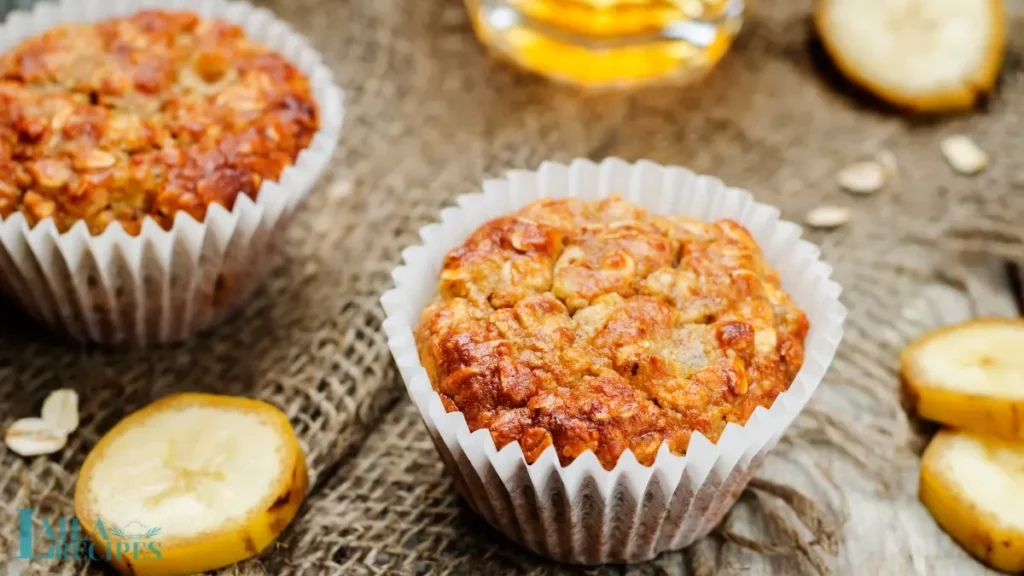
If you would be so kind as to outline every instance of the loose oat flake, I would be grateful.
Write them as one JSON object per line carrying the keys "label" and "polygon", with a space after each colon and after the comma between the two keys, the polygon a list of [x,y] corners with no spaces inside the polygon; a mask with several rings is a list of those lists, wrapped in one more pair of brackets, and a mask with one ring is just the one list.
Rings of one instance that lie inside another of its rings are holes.
{"label": "loose oat flake", "polygon": [[78,405],[79,401],[77,393],[70,389],[59,389],[49,394],[43,404],[41,416],[50,426],[69,434],[78,428],[79,420]]}
{"label": "loose oat flake", "polygon": [[851,213],[849,209],[836,206],[822,206],[814,209],[807,213],[805,217],[805,222],[811,227],[823,229],[830,229],[838,227],[849,222],[851,218]]}
{"label": "loose oat flake", "polygon": [[897,173],[898,169],[897,159],[894,153],[886,149],[882,149],[875,156],[875,160],[884,168],[887,176],[891,177]]}
{"label": "loose oat flake", "polygon": [[837,175],[837,182],[844,190],[857,194],[871,194],[881,189],[887,181],[888,171],[881,163],[873,161],[860,161],[852,164],[842,169]]}
{"label": "loose oat flake", "polygon": [[975,142],[965,135],[954,135],[944,138],[940,143],[940,148],[943,155],[952,168],[959,173],[969,175],[975,174],[985,169],[989,163],[989,156]]}
{"label": "loose oat flake", "polygon": [[24,418],[15,422],[7,429],[4,440],[8,448],[19,455],[28,457],[55,453],[64,447],[67,441],[67,435],[63,430],[57,429],[41,418]]}

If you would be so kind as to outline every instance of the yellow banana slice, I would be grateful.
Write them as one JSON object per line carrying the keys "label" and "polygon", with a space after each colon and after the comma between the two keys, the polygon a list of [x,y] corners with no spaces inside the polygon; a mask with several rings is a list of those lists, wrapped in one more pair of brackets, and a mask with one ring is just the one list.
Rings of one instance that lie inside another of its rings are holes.
{"label": "yellow banana slice", "polygon": [[918,496],[941,527],[974,556],[991,567],[1013,573],[1024,571],[1024,443],[999,439],[991,436],[977,435],[955,430],[945,430],[938,433],[927,448],[923,456]]}
{"label": "yellow banana slice", "polygon": [[1012,319],[984,319],[939,329],[923,336],[906,348],[901,356],[901,370],[907,396],[917,413],[923,418],[974,432],[1024,439],[1024,321]]}
{"label": "yellow banana slice", "polygon": [[974,106],[979,97],[992,89],[1002,64],[1006,43],[1006,23],[1002,0],[817,0],[814,16],[815,24],[823,44],[840,71],[852,81],[894,105],[914,111],[933,112],[964,110]]}
{"label": "yellow banana slice", "polygon": [[293,519],[309,488],[305,459],[287,417],[274,406],[256,400],[205,394],[181,394],[162,399],[128,416],[105,435],[86,458],[76,485],[75,510],[80,523],[94,545],[91,557],[105,559],[121,573],[143,576],[169,576],[199,573],[223,567],[254,556],[268,546]]}

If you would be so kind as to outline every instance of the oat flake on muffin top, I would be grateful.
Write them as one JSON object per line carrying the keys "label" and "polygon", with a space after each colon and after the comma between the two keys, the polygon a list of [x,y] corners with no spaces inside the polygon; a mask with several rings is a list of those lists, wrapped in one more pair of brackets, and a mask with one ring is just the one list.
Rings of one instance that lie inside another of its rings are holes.
{"label": "oat flake on muffin top", "polygon": [[642,464],[651,465],[662,442],[677,454],[683,454],[694,431],[716,442],[728,422],[745,423],[757,406],[767,407],[789,386],[802,366],[804,340],[809,327],[806,315],[793,304],[747,230],[729,219],[708,223],[689,217],[656,216],[615,196],[596,202],[544,199],[480,227],[465,243],[448,254],[442,267],[438,295],[422,314],[416,337],[422,362],[447,411],[462,411],[471,430],[488,429],[498,448],[518,440],[529,463],[553,444],[562,465],[592,449],[605,469],[611,469],[628,447]]}
{"label": "oat flake on muffin top", "polygon": [[231,209],[239,193],[254,197],[263,180],[275,180],[309,143],[320,123],[307,77],[280,55],[248,39],[239,26],[221,21],[201,19],[193,13],[154,10],[92,24],[66,24],[25,41],[0,58],[0,218],[23,212],[31,225],[49,217],[61,232],[83,220],[94,235],[118,220],[130,234],[137,234],[146,215],[168,230],[177,212],[185,212],[202,222],[209,205],[216,203]]}

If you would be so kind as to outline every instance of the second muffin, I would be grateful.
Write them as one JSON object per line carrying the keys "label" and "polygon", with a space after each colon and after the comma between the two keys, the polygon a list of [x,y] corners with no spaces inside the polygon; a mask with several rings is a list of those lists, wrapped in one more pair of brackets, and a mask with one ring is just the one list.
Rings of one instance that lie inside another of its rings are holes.
{"label": "second muffin", "polygon": [[185,212],[202,223],[208,206],[215,203],[231,209],[240,193],[254,198],[264,180],[276,180],[310,142],[320,123],[307,77],[281,55],[248,38],[240,26],[225,21],[200,19],[195,13],[150,10],[93,24],[65,24],[25,41],[0,58],[0,219],[19,211],[33,224],[50,217],[62,233],[81,219],[95,235],[117,220],[129,234],[138,235],[144,217],[151,217],[168,230],[177,212]]}
{"label": "second muffin", "polygon": [[321,58],[308,42],[267,10],[228,0],[178,0],[175,11],[155,10],[144,0],[63,0],[12,13],[0,28],[0,44],[10,48],[0,59],[0,288],[49,327],[80,340],[137,346],[183,339],[216,324],[248,299],[275,263],[277,239],[332,157],[343,120],[342,93]]}

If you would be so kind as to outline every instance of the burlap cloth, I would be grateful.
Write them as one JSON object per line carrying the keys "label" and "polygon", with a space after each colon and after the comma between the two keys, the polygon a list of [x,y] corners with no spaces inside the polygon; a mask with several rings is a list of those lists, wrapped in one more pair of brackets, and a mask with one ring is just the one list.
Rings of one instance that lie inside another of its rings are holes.
{"label": "burlap cloth", "polygon": [[[89,447],[124,414],[173,391],[196,390],[251,395],[274,402],[288,412],[310,458],[314,485],[300,516],[268,553],[227,570],[227,574],[550,573],[568,570],[528,554],[486,526],[461,503],[398,379],[382,331],[378,298],[403,247],[457,194],[473,191],[484,177],[549,159],[615,156],[686,165],[753,191],[760,201],[776,203],[791,220],[823,202],[854,207],[854,221],[835,232],[814,233],[844,290],[850,312],[846,338],[822,388],[717,533],[690,549],[627,570],[633,574],[730,573],[966,574],[984,572],[939,530],[915,499],[917,455],[927,432],[903,413],[898,396],[898,353],[911,338],[933,326],[993,308],[990,299],[963,289],[977,283],[954,262],[957,249],[985,250],[1020,258],[1024,217],[1022,147],[1024,19],[1014,18],[1002,84],[985,109],[971,116],[933,121],[904,119],[860,99],[830,71],[808,29],[809,1],[758,1],[738,43],[703,86],[588,96],[511,70],[487,59],[471,33],[459,0],[283,0],[267,3],[321,49],[347,93],[348,117],[336,163],[285,239],[285,260],[249,306],[222,327],[182,345],[140,352],[113,352],[70,344],[43,331],[8,305],[0,306],[0,425],[37,413],[44,395],[58,387],[74,387],[82,396],[82,425],[60,454],[27,460],[0,448],[0,566],[17,547],[16,508],[34,507],[44,516],[71,515],[74,477]],[[897,153],[900,174],[882,193],[857,199],[838,191],[833,178],[839,167],[883,146]],[[966,131],[994,156],[993,167],[976,178],[954,176],[937,151],[941,134]],[[99,573],[102,567],[37,561],[27,574]]]}

